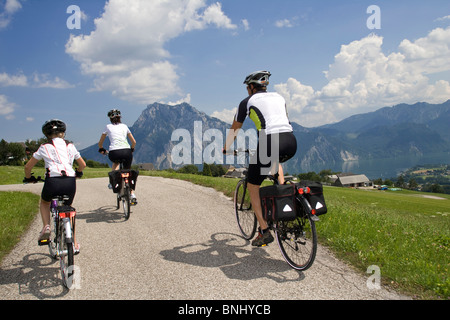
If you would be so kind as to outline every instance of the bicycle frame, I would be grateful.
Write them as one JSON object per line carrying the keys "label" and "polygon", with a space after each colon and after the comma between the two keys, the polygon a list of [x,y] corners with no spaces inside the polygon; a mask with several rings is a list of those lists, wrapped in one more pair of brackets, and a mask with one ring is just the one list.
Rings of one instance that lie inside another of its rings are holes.
{"label": "bicycle frame", "polygon": [[[72,281],[74,260],[73,258],[74,254],[73,247],[75,227],[75,221],[76,213],[75,209],[63,203],[69,198],[67,197],[60,196],[52,200],[50,210],[51,214],[51,218],[54,224],[52,230],[54,233],[50,239],[49,246],[49,250],[52,257],[60,260],[60,270],[63,283],[64,286],[70,289]],[[64,239],[61,238],[64,233]]]}

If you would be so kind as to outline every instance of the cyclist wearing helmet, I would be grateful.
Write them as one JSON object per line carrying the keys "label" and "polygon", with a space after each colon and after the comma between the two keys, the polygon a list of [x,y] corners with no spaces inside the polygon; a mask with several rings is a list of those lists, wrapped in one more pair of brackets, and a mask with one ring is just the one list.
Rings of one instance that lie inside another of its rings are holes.
{"label": "cyclist wearing helmet", "polygon": [[[66,125],[63,121],[56,119],[52,119],[45,122],[41,130],[48,140],[48,142],[41,145],[25,166],[25,175],[24,182],[36,182],[36,178],[32,174],[32,170],[39,160],[44,160],[46,171],[45,180],[41,195],[40,211],[44,227],[40,233],[38,241],[44,240],[48,240],[50,235],[50,204],[53,197],[60,195],[68,195],[70,199],[66,202],[67,206],[72,204],[76,191],[76,177],[81,177],[83,174],[83,170],[86,166],[85,162],[73,144],[65,140]],[[79,253],[79,247],[74,234],[74,244],[75,254]],[[79,167],[74,171],[73,166],[74,159],[77,163]]]}
{"label": "cyclist wearing helmet", "polygon": [[[107,151],[103,147],[104,141],[108,135],[110,141],[109,152],[109,159],[113,162],[112,169],[114,171],[119,169],[120,163],[117,161],[124,160],[126,161],[122,164],[124,169],[131,169],[133,157],[133,153],[136,143],[137,142],[126,124],[121,123],[121,112],[117,109],[112,109],[107,114],[111,124],[108,124],[102,134],[99,143],[98,141],[99,152],[106,155]],[[131,190],[131,204],[136,206],[137,201],[134,190]],[[127,137],[131,143],[131,147],[127,139]]]}
{"label": "cyclist wearing helmet", "polygon": [[287,115],[286,103],[283,97],[277,93],[273,92],[267,92],[267,87],[269,83],[270,72],[266,71],[257,71],[247,76],[244,82],[247,86],[249,96],[240,103],[239,107],[224,146],[224,154],[231,147],[236,137],[238,132],[242,127],[244,120],[248,117],[254,122],[258,133],[258,145],[256,159],[251,159],[248,171],[248,189],[250,193],[251,203],[260,226],[258,236],[252,243],[253,246],[261,246],[272,242],[274,239],[270,232],[267,222],[263,217],[262,212],[259,192],[260,186],[269,173],[272,174],[279,173],[279,183],[284,184],[284,177],[281,164],[294,156],[297,150],[297,142]]}

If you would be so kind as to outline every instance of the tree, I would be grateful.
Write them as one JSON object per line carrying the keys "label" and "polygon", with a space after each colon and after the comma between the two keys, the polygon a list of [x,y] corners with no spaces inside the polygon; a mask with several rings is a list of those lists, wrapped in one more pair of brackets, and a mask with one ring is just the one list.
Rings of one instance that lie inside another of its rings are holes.
{"label": "tree", "polygon": [[412,177],[409,181],[408,185],[408,189],[413,190],[417,189],[418,185],[417,181],[413,178]]}
{"label": "tree", "polygon": [[7,164],[8,154],[8,144],[3,138],[0,142],[0,165],[5,165]]}
{"label": "tree", "polygon": [[394,187],[403,188],[404,188],[404,185],[405,183],[403,175],[400,175],[394,185],[396,186]]}
{"label": "tree", "polygon": [[26,155],[25,150],[22,144],[18,143],[9,143],[8,148],[8,164],[11,165],[22,165]]}

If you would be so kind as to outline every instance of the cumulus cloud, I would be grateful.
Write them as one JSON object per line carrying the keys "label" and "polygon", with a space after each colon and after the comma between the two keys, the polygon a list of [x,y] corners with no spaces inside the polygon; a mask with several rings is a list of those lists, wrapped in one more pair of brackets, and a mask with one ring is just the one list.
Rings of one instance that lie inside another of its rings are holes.
{"label": "cumulus cloud", "polygon": [[181,89],[176,85],[179,78],[176,66],[169,62],[170,54],[164,47],[167,42],[186,32],[213,27],[233,30],[237,28],[223,12],[220,2],[207,6],[205,0],[174,0],[158,1],[136,0],[132,1],[120,0],[111,0],[105,4],[103,15],[95,20],[96,29],[88,35],[71,36],[66,45],[66,52],[79,62],[83,73],[94,77],[94,90],[111,91],[113,95],[126,100],[144,104],[163,99],[175,95],[182,95]]}
{"label": "cumulus cloud", "polygon": [[291,120],[308,127],[312,127],[341,120],[353,114],[372,111],[381,107],[402,103],[413,103],[419,101],[424,101],[432,103],[440,103],[450,98],[450,82],[443,80],[439,80],[433,83],[427,75],[450,70],[450,27],[446,29],[438,28],[432,31],[425,37],[413,41],[403,40],[398,47],[398,51],[387,55],[382,50],[383,38],[376,35],[371,35],[347,45],[342,45],[340,52],[335,56],[334,61],[324,74],[328,82],[322,89],[316,90],[294,79],[290,79],[285,83],[276,85],[274,89],[287,99]]}

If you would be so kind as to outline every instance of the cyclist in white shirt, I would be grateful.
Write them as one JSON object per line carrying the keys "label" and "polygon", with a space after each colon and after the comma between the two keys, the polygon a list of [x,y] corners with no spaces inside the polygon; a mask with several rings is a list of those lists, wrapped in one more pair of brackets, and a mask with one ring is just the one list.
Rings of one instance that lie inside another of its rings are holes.
{"label": "cyclist in white shirt", "polygon": [[[126,124],[121,123],[121,112],[117,109],[113,109],[108,112],[108,117],[111,123],[107,125],[103,133],[102,134],[98,144],[100,153],[104,154],[108,151],[102,147],[106,137],[109,137],[110,143],[108,155],[110,160],[113,162],[112,171],[119,170],[120,163],[117,161],[124,160],[123,167],[125,169],[131,169],[134,149],[136,145],[136,141],[134,137]],[[137,202],[134,190],[131,190],[131,204],[136,206]],[[131,143],[131,147],[128,141],[128,139]]]}
{"label": "cyclist in white shirt", "polygon": [[287,115],[286,103],[283,97],[277,93],[273,92],[267,92],[267,87],[269,83],[270,72],[266,71],[258,71],[247,76],[244,82],[247,86],[249,96],[241,102],[238,109],[233,123],[226,140],[224,148],[224,154],[231,147],[236,137],[238,132],[242,127],[244,120],[248,117],[254,122],[258,133],[258,145],[256,159],[251,159],[248,171],[248,189],[250,193],[252,206],[260,226],[258,236],[251,244],[255,246],[261,246],[272,242],[274,239],[270,232],[267,222],[263,217],[262,212],[259,192],[260,186],[269,173],[274,174],[278,171],[280,184],[284,184],[284,177],[281,164],[294,156],[297,150],[297,142]]}
{"label": "cyclist in white shirt", "polygon": [[[38,241],[44,240],[48,240],[50,235],[50,206],[52,198],[59,195],[68,195],[70,200],[66,201],[67,206],[72,204],[76,191],[76,177],[80,178],[83,174],[83,170],[86,166],[85,162],[77,150],[75,146],[64,139],[65,136],[66,126],[63,121],[56,119],[46,121],[42,127],[42,131],[49,141],[41,145],[25,166],[25,175],[24,182],[36,182],[36,178],[32,174],[32,170],[39,160],[44,160],[45,164],[46,172],[45,180],[41,195],[40,211],[44,227],[40,233]],[[75,253],[79,253],[79,247],[74,234],[74,245]],[[78,163],[78,167],[75,171],[72,166],[74,161]]]}

